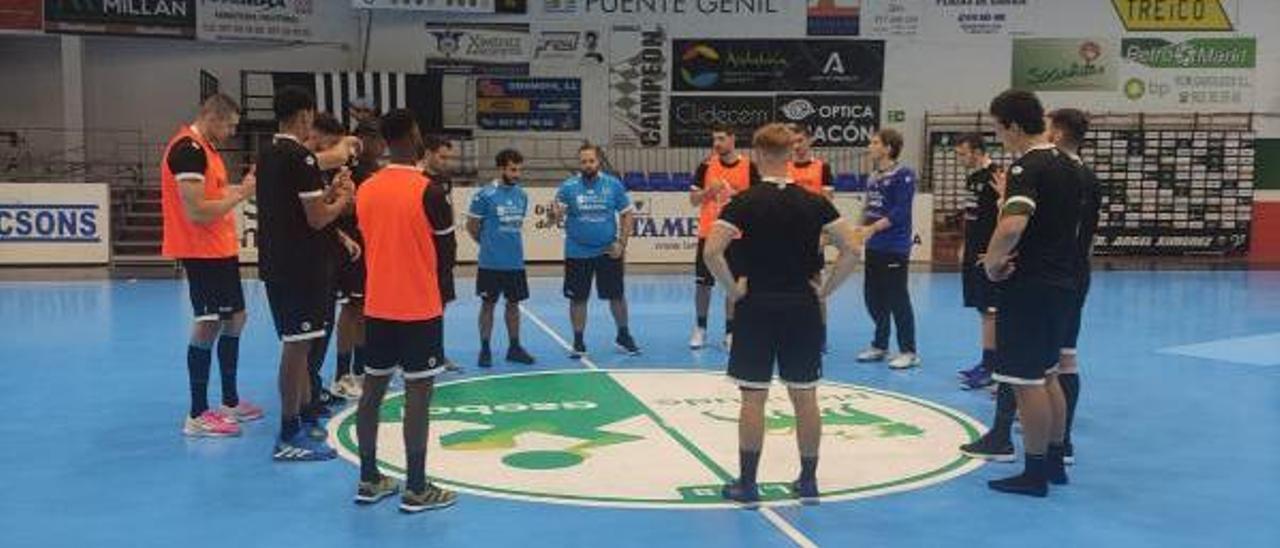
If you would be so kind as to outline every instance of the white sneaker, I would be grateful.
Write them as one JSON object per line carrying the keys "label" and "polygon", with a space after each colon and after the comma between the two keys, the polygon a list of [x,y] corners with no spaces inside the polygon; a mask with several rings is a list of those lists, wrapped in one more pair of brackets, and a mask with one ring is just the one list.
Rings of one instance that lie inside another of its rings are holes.
{"label": "white sneaker", "polygon": [[703,348],[706,343],[706,329],[698,327],[694,329],[689,342],[690,348],[695,350]]}
{"label": "white sneaker", "polygon": [[353,375],[343,375],[333,386],[333,393],[338,396],[349,401],[359,400],[361,393],[361,386],[357,384]]}
{"label": "white sneaker", "polygon": [[890,369],[900,370],[912,368],[920,366],[922,362],[918,355],[914,353],[903,353],[896,356],[889,361],[888,365]]}
{"label": "white sneaker", "polygon": [[888,351],[873,347],[869,347],[856,356],[856,361],[864,363],[873,362],[877,362],[885,360]]}
{"label": "white sneaker", "polygon": [[723,344],[725,351],[731,351],[733,343],[733,335],[734,334],[730,333],[725,335],[723,342]]}

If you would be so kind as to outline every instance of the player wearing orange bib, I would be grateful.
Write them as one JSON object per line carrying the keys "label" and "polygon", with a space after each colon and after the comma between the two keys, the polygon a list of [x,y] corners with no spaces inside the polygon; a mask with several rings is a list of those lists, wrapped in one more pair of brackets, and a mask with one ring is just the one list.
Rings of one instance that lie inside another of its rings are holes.
{"label": "player wearing orange bib", "polygon": [[[263,410],[238,398],[236,380],[240,336],[246,320],[244,299],[240,276],[234,208],[255,193],[256,180],[252,172],[245,176],[239,188],[230,186],[226,168],[215,146],[232,138],[239,120],[239,110],[234,100],[221,93],[204,100],[195,123],[180,129],[167,146],[161,169],[163,228],[162,252],[165,257],[179,260],[187,273],[190,297],[195,319],[187,353],[191,407],[184,424],[184,434],[191,436],[231,436],[240,434],[238,422],[262,418]],[[207,390],[215,338],[222,382],[222,407],[218,410],[208,409]]]}
{"label": "player wearing orange bib", "polygon": [[791,128],[795,136],[795,143],[793,147],[792,159],[787,166],[788,176],[797,186],[814,194],[832,199],[834,191],[834,178],[832,169],[829,163],[812,155],[812,136],[807,127],[800,125],[795,125]]}
{"label": "player wearing orange bib", "polygon": [[[690,348],[699,349],[705,346],[707,322],[712,290],[716,282],[703,258],[706,238],[723,208],[735,194],[745,191],[760,180],[759,173],[749,159],[736,151],[734,130],[726,126],[715,126],[712,130],[712,154],[697,168],[690,194],[690,204],[700,208],[697,253],[695,257],[696,295],[695,303],[696,325],[690,340]],[[726,299],[725,312],[725,349],[732,345],[733,319],[733,307]],[[731,245],[728,253],[731,269],[736,266]]]}

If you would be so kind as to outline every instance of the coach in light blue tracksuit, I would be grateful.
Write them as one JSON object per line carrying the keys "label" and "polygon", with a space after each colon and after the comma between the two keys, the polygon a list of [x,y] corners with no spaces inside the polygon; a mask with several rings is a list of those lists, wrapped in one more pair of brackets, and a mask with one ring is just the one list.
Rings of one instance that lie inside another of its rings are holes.
{"label": "coach in light blue tracksuit", "polygon": [[874,135],[867,152],[876,166],[867,183],[867,200],[864,210],[864,228],[870,235],[865,244],[866,255],[864,296],[867,309],[875,324],[875,334],[871,347],[859,354],[857,359],[861,362],[881,361],[887,358],[891,317],[896,327],[900,354],[889,361],[889,367],[904,370],[921,364],[916,348],[914,316],[908,288],[909,258],[912,246],[912,208],[917,177],[913,170],[897,163],[904,142],[901,134],[893,129],[882,129]]}
{"label": "coach in light blue tracksuit", "polygon": [[616,345],[625,352],[636,356],[640,351],[628,329],[628,315],[624,287],[624,258],[634,210],[623,184],[618,178],[600,171],[600,149],[594,145],[584,144],[579,151],[581,172],[565,181],[557,191],[553,213],[556,220],[564,218],[565,238],[565,262],[564,295],[569,299],[574,341],[571,357],[582,358],[587,353],[584,338],[588,301],[593,280],[596,284],[598,298],[608,300],[617,328]]}

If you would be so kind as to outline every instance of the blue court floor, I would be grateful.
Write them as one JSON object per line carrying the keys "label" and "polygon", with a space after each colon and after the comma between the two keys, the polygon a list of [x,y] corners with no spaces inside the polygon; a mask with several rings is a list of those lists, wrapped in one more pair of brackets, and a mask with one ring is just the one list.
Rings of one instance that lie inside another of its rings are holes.
{"label": "blue court floor", "polygon": [[[433,546],[1123,546],[1280,547],[1280,272],[1224,272],[1096,272],[1081,343],[1082,395],[1075,436],[1078,464],[1070,470],[1072,484],[1039,501],[988,492],[985,481],[1019,471],[1020,465],[956,462],[952,477],[895,492],[807,507],[784,505],[761,511],[566,504],[463,492],[456,508],[410,516],[398,514],[392,502],[366,508],[350,503],[358,468],[346,459],[316,464],[275,464],[269,458],[278,418],[275,385],[278,350],[260,283],[247,282],[251,320],[242,344],[241,395],[268,408],[268,420],[247,425],[241,438],[188,440],[179,431],[187,401],[185,347],[190,315],[182,281],[0,282],[0,403],[0,546],[272,547]],[[907,396],[943,409],[987,423],[994,405],[988,394],[959,391],[954,372],[978,358],[976,314],[960,307],[958,274],[912,273],[912,288],[925,367],[904,373],[852,362],[872,329],[862,305],[860,276],[830,301],[831,352],[825,366],[827,379]],[[594,302],[587,336],[594,364],[623,384],[650,369],[718,371],[726,360],[722,350],[689,351],[693,288],[687,275],[636,275],[628,279],[633,329],[646,354],[635,359],[612,352],[613,326],[604,304]],[[571,335],[558,278],[534,278],[523,324],[525,344],[541,361],[534,369],[502,364],[483,372],[472,366],[478,346],[470,278],[458,279],[461,300],[447,311],[447,349],[451,357],[469,367],[446,381],[533,371],[583,370],[587,365],[569,360],[557,338]],[[823,458],[823,474],[891,472],[898,463],[866,451],[857,458]],[[720,467],[735,472],[736,462],[670,418],[653,422]],[[621,443],[612,455],[640,459],[635,476],[690,460]],[[585,469],[571,480],[581,490],[629,488],[630,475],[594,475]],[[519,480],[496,468],[482,479],[520,490]],[[794,449],[783,437],[763,459],[782,459]],[[721,319],[712,315],[712,340],[719,341]],[[209,394],[215,404],[219,395],[216,367]],[[500,320],[495,351],[506,349]],[[433,444],[429,473],[449,476],[435,465]],[[950,446],[930,448],[950,460]]]}

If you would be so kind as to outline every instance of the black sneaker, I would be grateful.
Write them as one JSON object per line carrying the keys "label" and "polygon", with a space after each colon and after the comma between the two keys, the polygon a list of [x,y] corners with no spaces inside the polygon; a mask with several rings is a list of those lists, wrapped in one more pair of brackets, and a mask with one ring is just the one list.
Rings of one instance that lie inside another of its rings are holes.
{"label": "black sneaker", "polygon": [[733,501],[739,503],[743,508],[750,509],[756,509],[759,505],[760,497],[758,488],[755,484],[749,485],[742,484],[737,480],[732,483],[726,484],[722,490],[722,497],[727,500]]}
{"label": "black sneaker", "polygon": [[797,479],[791,486],[792,494],[804,505],[818,505],[820,495],[816,480],[806,481]]}
{"label": "black sneaker", "polygon": [[527,352],[522,346],[514,346],[509,348],[506,357],[506,361],[526,365],[533,365],[536,361],[534,357]]}
{"label": "black sneaker", "polygon": [[630,335],[626,335],[619,335],[615,340],[615,344],[619,350],[631,356],[637,356],[641,354],[641,350]]}
{"label": "black sneaker", "polygon": [[996,491],[1005,493],[1022,495],[1042,498],[1048,496],[1048,483],[1043,480],[1039,480],[1032,478],[1025,474],[1019,474],[1019,475],[999,480],[988,481],[989,488]]}
{"label": "black sneaker", "polygon": [[478,367],[483,368],[488,368],[492,367],[492,356],[490,350],[481,350],[478,358],[477,363]]}
{"label": "black sneaker", "polygon": [[1069,442],[1065,444],[1065,448],[1063,457],[1063,461],[1065,465],[1069,466],[1073,466],[1075,463],[1073,445]]}
{"label": "black sneaker", "polygon": [[1012,443],[1007,441],[997,441],[989,432],[976,441],[961,446],[960,451],[967,456],[997,462],[1014,462],[1016,458],[1016,452]]}
{"label": "black sneaker", "polygon": [[572,359],[581,359],[587,355],[587,349],[584,342],[575,342],[569,356]]}

